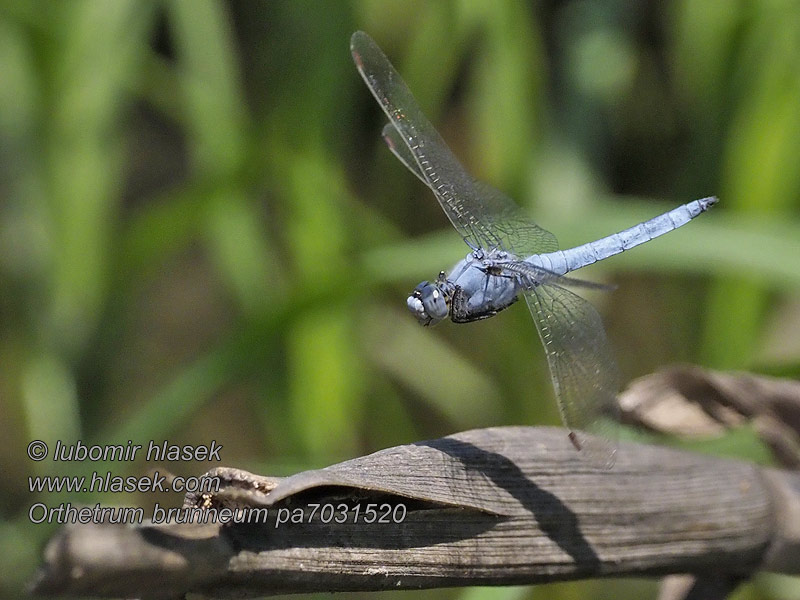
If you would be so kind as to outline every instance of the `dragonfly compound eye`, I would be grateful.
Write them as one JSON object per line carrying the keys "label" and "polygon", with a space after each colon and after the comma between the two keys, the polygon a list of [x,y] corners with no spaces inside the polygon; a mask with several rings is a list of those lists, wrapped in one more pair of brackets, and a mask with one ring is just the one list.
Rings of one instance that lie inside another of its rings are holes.
{"label": "dragonfly compound eye", "polygon": [[419,284],[408,298],[407,303],[409,310],[414,313],[420,323],[424,325],[434,325],[448,316],[449,308],[444,295],[440,288],[435,284],[426,281]]}

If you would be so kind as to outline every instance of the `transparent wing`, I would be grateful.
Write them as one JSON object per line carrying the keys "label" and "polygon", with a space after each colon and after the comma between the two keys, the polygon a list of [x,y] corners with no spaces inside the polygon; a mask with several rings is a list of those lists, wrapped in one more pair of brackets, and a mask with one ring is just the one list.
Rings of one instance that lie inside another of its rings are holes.
{"label": "transparent wing", "polygon": [[484,211],[483,215],[488,228],[494,232],[494,236],[502,241],[497,247],[517,255],[522,256],[551,252],[558,250],[558,243],[555,235],[535,224],[509,197],[490,185],[473,179],[474,185],[478,191]]}
{"label": "transparent wing", "polygon": [[616,430],[614,423],[617,419],[618,406],[616,400],[618,385],[617,371],[599,314],[590,303],[566,289],[554,284],[544,284],[525,292],[525,298],[545,349],[559,409],[565,426],[573,432],[576,445],[593,463],[608,467],[613,465],[616,446]]}
{"label": "transparent wing", "polygon": [[[477,245],[486,248],[497,247],[521,256],[554,251],[558,249],[558,244],[554,235],[531,221],[512,200],[495,188],[477,180],[471,179],[471,183],[480,199],[482,218],[494,235],[489,246],[489,240],[485,240]],[[416,176],[431,189],[444,207],[437,191],[430,183],[418,165],[414,156],[393,124],[388,122],[383,130],[382,135],[387,145],[394,155]],[[482,240],[465,238],[474,245]]]}
{"label": "transparent wing", "polygon": [[566,276],[549,270],[522,260],[513,259],[511,260],[499,260],[493,261],[493,265],[500,267],[506,274],[513,273],[520,276],[523,283],[533,287],[533,281],[537,284],[554,282],[560,285],[607,291],[613,291],[616,286]]}
{"label": "transparent wing", "polygon": [[530,221],[513,201],[488,185],[477,182],[467,173],[425,116],[403,80],[374,41],[364,32],[355,32],[351,39],[351,51],[356,65],[363,79],[388,117],[393,129],[384,128],[384,137],[394,153],[410,170],[430,187],[448,218],[469,245],[486,249],[498,248],[520,255],[548,252],[557,249],[557,243],[553,235]]}

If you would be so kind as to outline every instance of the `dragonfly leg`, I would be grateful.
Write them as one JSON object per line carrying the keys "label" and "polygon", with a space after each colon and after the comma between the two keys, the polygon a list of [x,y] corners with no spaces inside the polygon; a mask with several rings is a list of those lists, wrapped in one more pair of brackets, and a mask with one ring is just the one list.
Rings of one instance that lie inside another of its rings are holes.
{"label": "dragonfly leg", "polygon": [[483,270],[486,275],[484,285],[483,293],[485,299],[487,294],[488,290],[489,279],[492,274],[491,269],[493,268],[489,267]]}

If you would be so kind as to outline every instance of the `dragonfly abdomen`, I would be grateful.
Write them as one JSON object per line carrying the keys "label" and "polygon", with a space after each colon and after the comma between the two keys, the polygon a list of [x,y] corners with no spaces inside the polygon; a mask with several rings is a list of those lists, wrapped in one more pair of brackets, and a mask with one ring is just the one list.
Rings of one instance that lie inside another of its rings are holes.
{"label": "dragonfly abdomen", "polygon": [[622,252],[681,227],[716,203],[717,197],[708,197],[687,203],[654,218],[622,231],[597,240],[573,248],[533,256],[525,260],[557,274],[562,275]]}

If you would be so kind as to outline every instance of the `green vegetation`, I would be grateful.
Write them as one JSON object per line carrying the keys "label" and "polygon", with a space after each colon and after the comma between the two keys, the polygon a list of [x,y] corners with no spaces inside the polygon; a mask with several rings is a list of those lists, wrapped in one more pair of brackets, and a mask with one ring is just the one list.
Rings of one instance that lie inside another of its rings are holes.
{"label": "green vegetation", "polygon": [[[675,361],[798,376],[800,368],[800,35],[796,1],[486,3],[478,2],[289,1],[223,3],[210,0],[2,1],[0,7],[0,437],[0,596],[15,597],[34,569],[51,527],[30,525],[27,512],[33,501],[61,502],[56,494],[35,496],[26,490],[29,474],[87,474],[101,467],[123,476],[154,467],[143,462],[102,465],[31,462],[24,454],[30,440],[82,440],[88,444],[161,441],[222,444],[224,464],[274,475],[320,466],[388,446],[494,424],[557,424],[551,388],[533,324],[522,305],[486,322],[423,331],[405,311],[405,296],[416,284],[453,264],[467,252],[430,195],[382,146],[382,117],[349,58],[349,34],[363,28],[381,44],[444,137],[474,174],[510,194],[565,246],[622,229],[683,202],[716,193],[720,205],[683,229],[580,274],[619,285],[615,293],[591,296],[605,317],[625,382]],[[565,598],[653,596],[653,588],[640,582],[604,582],[507,590],[433,591],[426,597]],[[736,598],[790,597],[792,581],[763,578]],[[148,505],[156,498],[83,495],[81,500]],[[173,463],[176,474],[199,474],[207,464]]]}

